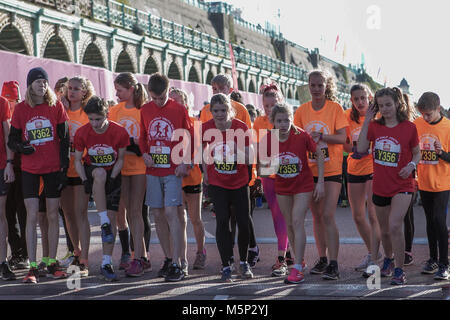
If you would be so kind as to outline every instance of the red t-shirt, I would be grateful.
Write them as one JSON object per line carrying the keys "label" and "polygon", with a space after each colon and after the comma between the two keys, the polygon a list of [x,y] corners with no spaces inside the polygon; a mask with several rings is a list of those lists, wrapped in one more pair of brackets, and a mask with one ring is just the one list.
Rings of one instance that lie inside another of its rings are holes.
{"label": "red t-shirt", "polygon": [[[316,144],[307,132],[297,127],[295,127],[297,131],[291,128],[288,139],[283,142],[279,141],[279,153],[270,156],[278,158],[279,164],[275,179],[275,193],[282,195],[293,195],[301,193],[312,192],[314,189],[314,184],[313,175],[308,163],[308,152],[316,152]],[[272,132],[269,132],[265,141],[270,141]],[[269,142],[268,147],[269,155],[271,152],[271,147]]]}
{"label": "red t-shirt", "polygon": [[0,125],[1,123],[0,130],[0,169],[4,169],[6,166],[7,155],[6,152],[5,139],[3,129],[3,122],[8,120],[11,118],[11,114],[8,100],[2,97],[0,97]]}
{"label": "red t-shirt", "polygon": [[126,130],[120,125],[113,121],[109,121],[109,127],[102,135],[95,132],[89,123],[83,126],[76,131],[74,142],[75,150],[82,152],[87,151],[83,159],[85,164],[101,167],[107,170],[112,169],[117,160],[119,149],[127,147],[129,144],[129,136]]}
{"label": "red t-shirt", "polygon": [[[235,154],[234,150],[236,145],[239,146],[238,136],[242,134],[241,139],[244,133],[248,130],[248,126],[243,122],[233,118],[230,129],[220,132],[216,127],[214,120],[209,120],[202,125],[203,143],[208,143],[211,151],[206,151],[212,156],[214,160],[212,164],[207,164],[207,171],[209,182],[209,184],[232,190],[241,188],[249,183],[248,168],[246,164],[239,164],[234,160]],[[211,136],[211,131],[207,131],[211,129],[216,129],[218,133],[222,133],[222,137],[221,141],[217,141],[214,135]],[[246,136],[243,140],[243,146],[248,147],[250,144],[250,139]],[[236,131],[236,137],[233,133],[233,130],[238,130],[240,128],[242,132]],[[227,131],[229,131],[228,138],[227,140]]]}
{"label": "red t-shirt", "polygon": [[21,159],[22,161],[21,166],[22,170],[34,174],[43,174],[60,171],[60,140],[57,133],[57,125],[69,120],[62,102],[57,101],[55,106],[51,107],[46,103],[38,105],[32,108],[24,101],[16,105],[12,118],[11,125],[16,128],[22,130],[22,137],[23,141],[29,140],[31,144],[36,150],[32,155],[22,155]]}
{"label": "red t-shirt", "polygon": [[408,121],[403,121],[393,128],[389,128],[374,121],[369,124],[367,139],[373,142],[372,153],[374,166],[373,189],[373,193],[379,196],[388,197],[392,197],[401,192],[413,192],[415,188],[414,177],[411,176],[406,179],[401,178],[398,174],[412,159],[412,149],[419,145],[418,133],[415,125]]}
{"label": "red t-shirt", "polygon": [[[163,177],[163,176],[174,175],[176,166],[173,161],[172,152],[182,139],[180,138],[173,142],[173,135],[175,130],[180,129],[186,129],[190,135],[191,141],[193,141],[193,127],[186,108],[175,101],[169,98],[167,103],[162,107],[157,106],[154,102],[149,102],[141,107],[141,133],[139,142],[142,153],[148,153],[152,156],[154,164],[152,167],[146,169],[146,174]],[[177,158],[180,155],[176,154]]]}

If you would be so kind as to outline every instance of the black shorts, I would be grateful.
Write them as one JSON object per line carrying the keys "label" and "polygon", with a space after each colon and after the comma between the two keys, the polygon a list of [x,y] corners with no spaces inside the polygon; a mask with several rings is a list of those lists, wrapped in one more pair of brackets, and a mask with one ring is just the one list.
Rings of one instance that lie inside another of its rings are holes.
{"label": "black shorts", "polygon": [[68,177],[67,186],[75,186],[82,185],[82,181],[80,177]]}
{"label": "black shorts", "polygon": [[[373,194],[372,199],[373,203],[377,206],[379,207],[383,207],[390,206],[393,197],[387,197],[379,196],[375,194]],[[414,193],[412,192],[401,192],[398,194],[406,194],[411,195]]]}
{"label": "black shorts", "polygon": [[[332,176],[324,177],[324,182],[330,181],[333,182],[337,182],[342,184],[343,180],[342,175],[334,175],[336,176]],[[318,181],[318,177],[314,177],[314,183],[317,183]]]}
{"label": "black shorts", "polygon": [[5,183],[4,176],[4,169],[3,169],[1,170],[0,171],[0,196],[6,196],[8,192],[10,183]]}
{"label": "black shorts", "polygon": [[182,188],[185,193],[190,194],[197,194],[202,192],[202,184],[198,184],[200,185],[186,186]]}
{"label": "black shorts", "polygon": [[33,174],[22,170],[22,183],[23,197],[24,199],[33,198],[39,198],[40,177],[42,176],[44,183],[44,188],[43,195],[47,198],[60,198],[60,191],[58,191],[59,180],[58,177],[59,172],[55,172],[46,174]]}
{"label": "black shorts", "polygon": [[374,180],[373,179],[373,174],[365,175],[356,175],[348,174],[348,183],[365,183],[368,181]]}
{"label": "black shorts", "polygon": [[[106,186],[111,179],[112,168],[111,170],[105,170],[107,175],[105,186],[106,199],[107,205],[107,210],[115,211],[118,212],[119,208],[121,189],[121,174],[118,175],[115,180],[115,188],[110,193],[106,193]],[[85,165],[84,166],[87,179],[92,186],[94,181],[92,174],[93,170],[100,167]]]}

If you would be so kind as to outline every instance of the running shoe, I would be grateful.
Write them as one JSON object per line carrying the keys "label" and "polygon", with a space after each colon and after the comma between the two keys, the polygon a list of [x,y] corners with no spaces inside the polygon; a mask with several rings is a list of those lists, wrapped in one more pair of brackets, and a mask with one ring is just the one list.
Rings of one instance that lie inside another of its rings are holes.
{"label": "running shoe", "polygon": [[101,274],[104,279],[104,280],[112,282],[117,281],[118,281],[118,278],[114,271],[113,267],[111,264],[107,264],[103,266],[101,266],[100,270]]}
{"label": "running shoe", "polygon": [[129,268],[131,261],[131,255],[128,253],[122,254],[119,266],[119,270],[127,270],[125,269]]}
{"label": "running shoe", "polygon": [[409,252],[405,252],[404,265],[404,266],[408,266],[412,264],[414,260],[414,259],[411,253]]}
{"label": "running shoe", "polygon": [[143,275],[144,274],[144,270],[142,264],[141,265],[141,260],[137,259],[133,259],[129,264],[128,268],[125,271],[126,276],[131,277],[138,277]]}
{"label": "running shoe", "polygon": [[245,263],[240,263],[240,267],[241,277],[245,279],[249,279],[253,278],[253,274],[250,266],[248,262],[243,262]]}
{"label": "running shoe", "polygon": [[184,274],[185,278],[186,277],[189,275],[188,272],[188,262],[184,260],[182,260],[181,263],[181,269]]}
{"label": "running shoe", "polygon": [[362,261],[359,265],[355,267],[355,271],[363,271],[367,268],[369,264],[371,259],[371,255],[369,254],[365,256]]}
{"label": "running shoe", "polygon": [[167,275],[165,277],[165,281],[168,282],[177,282],[182,280],[186,277],[185,276],[182,270],[179,265],[174,263],[170,265],[169,268]]}
{"label": "running shoe", "polygon": [[314,266],[310,271],[310,274],[322,274],[325,272],[328,265],[328,263],[327,262],[320,259],[318,260],[317,260]]}
{"label": "running shoe", "polygon": [[288,277],[284,280],[285,284],[298,284],[304,281],[304,276],[303,272],[300,271],[295,268],[292,268]]}
{"label": "running shoe", "polygon": [[390,259],[385,257],[384,259],[382,268],[380,272],[382,278],[383,277],[388,277],[392,276],[395,267],[394,263],[394,259]]}
{"label": "running shoe", "polygon": [[39,277],[46,277],[48,272],[47,270],[47,266],[43,261],[41,262],[40,262],[37,268],[39,273]]}
{"label": "running shoe", "polygon": [[438,262],[432,259],[429,259],[425,264],[423,268],[421,273],[424,274],[434,274],[438,271],[439,267]]}
{"label": "running shoe", "polygon": [[101,232],[102,242],[107,243],[113,243],[114,241],[114,236],[112,232],[111,225],[110,223],[105,223],[101,225]]}
{"label": "running shoe", "polygon": [[407,283],[406,279],[406,275],[401,268],[395,268],[393,277],[391,281],[391,285],[403,285]]}
{"label": "running shoe", "polygon": [[338,280],[339,278],[338,266],[336,265],[329,264],[323,274],[322,278],[326,280]]}
{"label": "running shoe", "polygon": [[11,270],[8,263],[7,262],[3,262],[0,267],[1,271],[1,276],[2,280],[8,281],[11,280],[16,280],[16,276],[15,275]]}
{"label": "running shoe", "polygon": [[79,270],[80,276],[81,277],[87,277],[89,276],[89,272],[88,268],[85,264],[81,263],[78,265],[80,272]]}
{"label": "running shoe", "polygon": [[[377,266],[377,264],[372,261],[370,261],[366,269],[363,273],[362,275],[364,278],[368,278],[372,276],[375,272],[372,268],[374,267],[372,266]],[[369,272],[369,267],[372,270],[370,271]]]}
{"label": "running shoe", "polygon": [[162,267],[158,272],[158,277],[166,277],[168,273],[169,269],[170,264],[171,266],[172,260],[173,259],[166,258],[165,259],[164,263]]}
{"label": "running shoe", "polygon": [[350,205],[349,204],[348,200],[342,200],[340,206],[342,208],[346,208]]}
{"label": "running shoe", "polygon": [[288,269],[286,262],[287,261],[281,261],[277,258],[276,262],[272,267],[272,271],[271,276],[274,277],[281,277],[287,275]]}
{"label": "running shoe", "polygon": [[206,252],[204,249],[204,252],[196,254],[196,258],[193,265],[193,269],[196,270],[202,270],[205,268],[206,258]]}
{"label": "running shoe", "polygon": [[152,266],[149,260],[150,259],[148,259],[144,257],[143,256],[140,260],[141,262],[142,268],[143,266],[144,273],[149,272],[153,271],[152,270]]}
{"label": "running shoe", "polygon": [[230,283],[233,282],[232,275],[232,271],[230,267],[226,267],[222,269],[222,272],[221,281],[224,282]]}
{"label": "running shoe", "polygon": [[69,265],[74,266],[79,266],[80,264],[80,257],[78,256],[74,256],[74,258],[71,264]]}
{"label": "running shoe", "polygon": [[256,246],[257,251],[256,252],[252,250],[248,250],[248,256],[247,261],[252,269],[253,268],[257,265],[255,264],[260,261],[259,255],[260,257],[260,251],[258,246]]}
{"label": "running shoe", "polygon": [[57,263],[52,263],[52,264],[47,266],[47,272],[46,277],[52,278],[55,279],[60,279],[67,278],[68,274],[61,270]]}
{"label": "running shoe", "polygon": [[75,257],[72,252],[68,251],[65,256],[61,259],[59,260],[60,266],[64,268],[68,268],[72,263],[75,258]]}
{"label": "running shoe", "polygon": [[287,251],[286,254],[286,263],[288,267],[293,265],[295,264],[294,260],[291,255],[290,251]]}
{"label": "running shoe", "polygon": [[437,272],[435,273],[434,278],[436,280],[449,280],[450,276],[449,275],[449,267],[442,264],[439,264],[439,268]]}
{"label": "running shoe", "polygon": [[37,283],[39,280],[39,276],[38,269],[36,268],[30,268],[26,276],[24,277],[23,282],[24,283]]}
{"label": "running shoe", "polygon": [[30,267],[29,259],[20,255],[15,255],[8,258],[7,261],[11,270],[18,270],[25,269],[29,269]]}

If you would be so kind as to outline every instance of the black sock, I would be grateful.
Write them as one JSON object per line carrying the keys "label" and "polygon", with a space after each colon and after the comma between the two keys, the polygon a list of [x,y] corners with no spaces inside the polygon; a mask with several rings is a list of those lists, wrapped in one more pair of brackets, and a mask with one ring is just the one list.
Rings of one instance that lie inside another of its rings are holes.
{"label": "black sock", "polygon": [[283,256],[278,256],[278,261],[282,263],[286,260],[285,259]]}
{"label": "black sock", "polygon": [[287,251],[286,254],[286,258],[292,259],[290,258],[292,258],[291,255],[290,251]]}
{"label": "black sock", "polygon": [[332,266],[337,267],[338,265],[337,261],[335,260],[330,260],[330,266]]}
{"label": "black sock", "polygon": [[328,263],[327,257],[320,257],[320,262],[327,263]]}
{"label": "black sock", "polygon": [[124,230],[119,230],[119,236],[122,248],[122,255],[126,254],[130,254],[129,241],[129,232],[128,228]]}

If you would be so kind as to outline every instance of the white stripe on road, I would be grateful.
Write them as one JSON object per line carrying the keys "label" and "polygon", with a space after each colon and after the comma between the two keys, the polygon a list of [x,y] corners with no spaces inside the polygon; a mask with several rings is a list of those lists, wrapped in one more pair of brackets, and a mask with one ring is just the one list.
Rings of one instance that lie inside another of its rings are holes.
{"label": "white stripe on road", "polygon": [[229,296],[227,295],[216,295],[213,300],[228,300]]}

